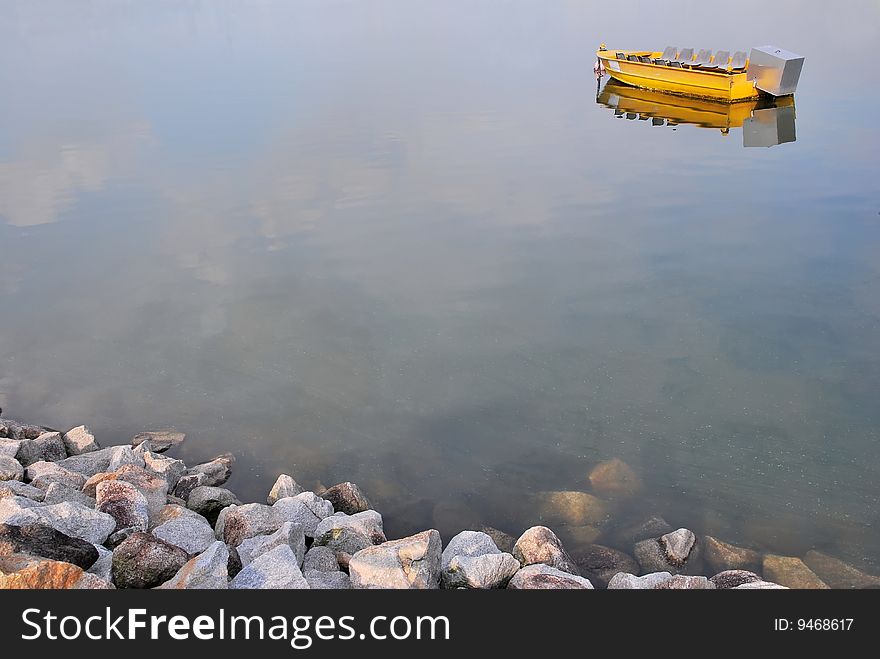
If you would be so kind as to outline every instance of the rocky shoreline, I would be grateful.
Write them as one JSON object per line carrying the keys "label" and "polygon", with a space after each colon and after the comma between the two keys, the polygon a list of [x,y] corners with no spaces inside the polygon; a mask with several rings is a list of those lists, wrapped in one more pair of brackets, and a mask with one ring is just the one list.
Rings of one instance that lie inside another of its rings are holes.
{"label": "rocky shoreline", "polygon": [[[490,527],[462,531],[444,543],[437,530],[429,529],[401,539],[386,539],[382,517],[355,483],[344,482],[319,492],[306,491],[289,475],[280,475],[263,503],[243,503],[225,485],[235,460],[229,453],[191,467],[166,454],[185,441],[182,433],[166,431],[138,433],[128,444],[102,448],[85,425],[64,432],[0,418],[0,589],[220,588],[243,589],[317,588],[576,589],[709,589],[878,588],[880,579],[826,554],[811,550],[803,558],[765,554],[683,528],[675,529],[659,516],[650,517],[627,531],[631,554],[609,546],[587,543],[572,558],[557,535],[547,526],[532,526],[517,538]],[[545,492],[540,499],[543,520],[561,519],[587,526],[603,516],[603,501],[589,492]],[[593,491],[623,495],[638,487],[638,476],[620,459],[597,464],[589,476]]]}

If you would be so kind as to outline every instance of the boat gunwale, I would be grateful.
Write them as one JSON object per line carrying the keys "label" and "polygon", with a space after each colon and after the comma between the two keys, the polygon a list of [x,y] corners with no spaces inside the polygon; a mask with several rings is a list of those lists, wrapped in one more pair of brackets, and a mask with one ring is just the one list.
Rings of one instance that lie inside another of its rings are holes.
{"label": "boat gunwale", "polygon": [[[605,53],[611,53],[620,52],[632,55],[651,56],[655,53],[652,51],[614,51],[610,50],[604,51],[599,50],[596,54],[601,60],[622,62],[664,70],[678,70],[678,67],[670,67],[653,62],[644,62],[625,59],[621,60],[615,56],[610,56]],[[747,71],[747,66],[742,69],[734,71],[715,71],[696,68],[686,68],[682,67],[681,70],[686,72],[726,78],[730,78],[740,75],[746,75]]]}

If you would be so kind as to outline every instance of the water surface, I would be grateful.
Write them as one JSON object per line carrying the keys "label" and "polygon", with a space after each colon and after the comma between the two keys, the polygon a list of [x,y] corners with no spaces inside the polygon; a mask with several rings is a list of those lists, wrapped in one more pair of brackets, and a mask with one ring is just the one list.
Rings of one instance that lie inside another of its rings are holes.
{"label": "water surface", "polygon": [[[383,512],[390,535],[436,526],[445,534],[481,522],[515,533],[536,521],[525,501],[531,491],[589,489],[588,472],[600,460],[620,456],[643,475],[643,496],[618,506],[611,526],[642,512],[660,512],[675,525],[797,556],[812,546],[874,568],[880,567],[880,220],[876,52],[880,11],[874,1],[826,5],[745,0],[721,22],[712,3],[679,1],[676,12],[658,4],[500,1],[57,2],[1,0],[0,5],[0,311],[0,404],[10,416],[61,428],[85,422],[109,445],[147,428],[174,427],[190,434],[182,456],[193,461],[231,450],[239,459],[230,488],[259,501],[282,470],[308,486],[356,480]],[[597,99],[593,51],[602,40],[612,48],[662,48],[669,44],[732,50],[773,43],[807,56],[796,100],[796,141],[766,149],[743,148],[741,131],[620,119]],[[840,47],[849,54],[846,68],[828,54]]]}

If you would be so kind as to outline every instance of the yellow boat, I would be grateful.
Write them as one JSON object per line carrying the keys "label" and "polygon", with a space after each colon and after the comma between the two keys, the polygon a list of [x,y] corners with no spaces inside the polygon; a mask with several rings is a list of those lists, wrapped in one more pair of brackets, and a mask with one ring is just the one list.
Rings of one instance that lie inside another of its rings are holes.
{"label": "yellow boat", "polygon": [[731,57],[727,51],[712,52],[708,50],[702,50],[695,54],[692,48],[667,47],[664,51],[639,51],[606,49],[603,44],[597,52],[597,74],[607,72],[612,78],[632,86],[685,96],[710,99],[730,103],[756,100],[765,94],[778,97],[791,95],[795,91],[804,60],[802,56],[771,46],[752,48],[748,58],[744,51],[737,52]]}

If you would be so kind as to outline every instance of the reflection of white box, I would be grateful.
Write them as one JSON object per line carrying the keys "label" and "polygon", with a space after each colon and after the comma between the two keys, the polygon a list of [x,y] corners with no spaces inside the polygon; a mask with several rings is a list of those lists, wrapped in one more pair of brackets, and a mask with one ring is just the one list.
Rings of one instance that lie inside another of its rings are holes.
{"label": "reflection of white box", "polygon": [[785,107],[768,108],[753,111],[752,116],[743,122],[743,147],[767,147],[789,142],[794,142],[796,138],[795,129],[795,108],[793,104]]}
{"label": "reflection of white box", "polygon": [[795,92],[804,61],[804,57],[773,46],[753,47],[750,53],[747,74],[747,79],[755,82],[755,86],[759,89],[775,96],[782,96],[789,95]]}

